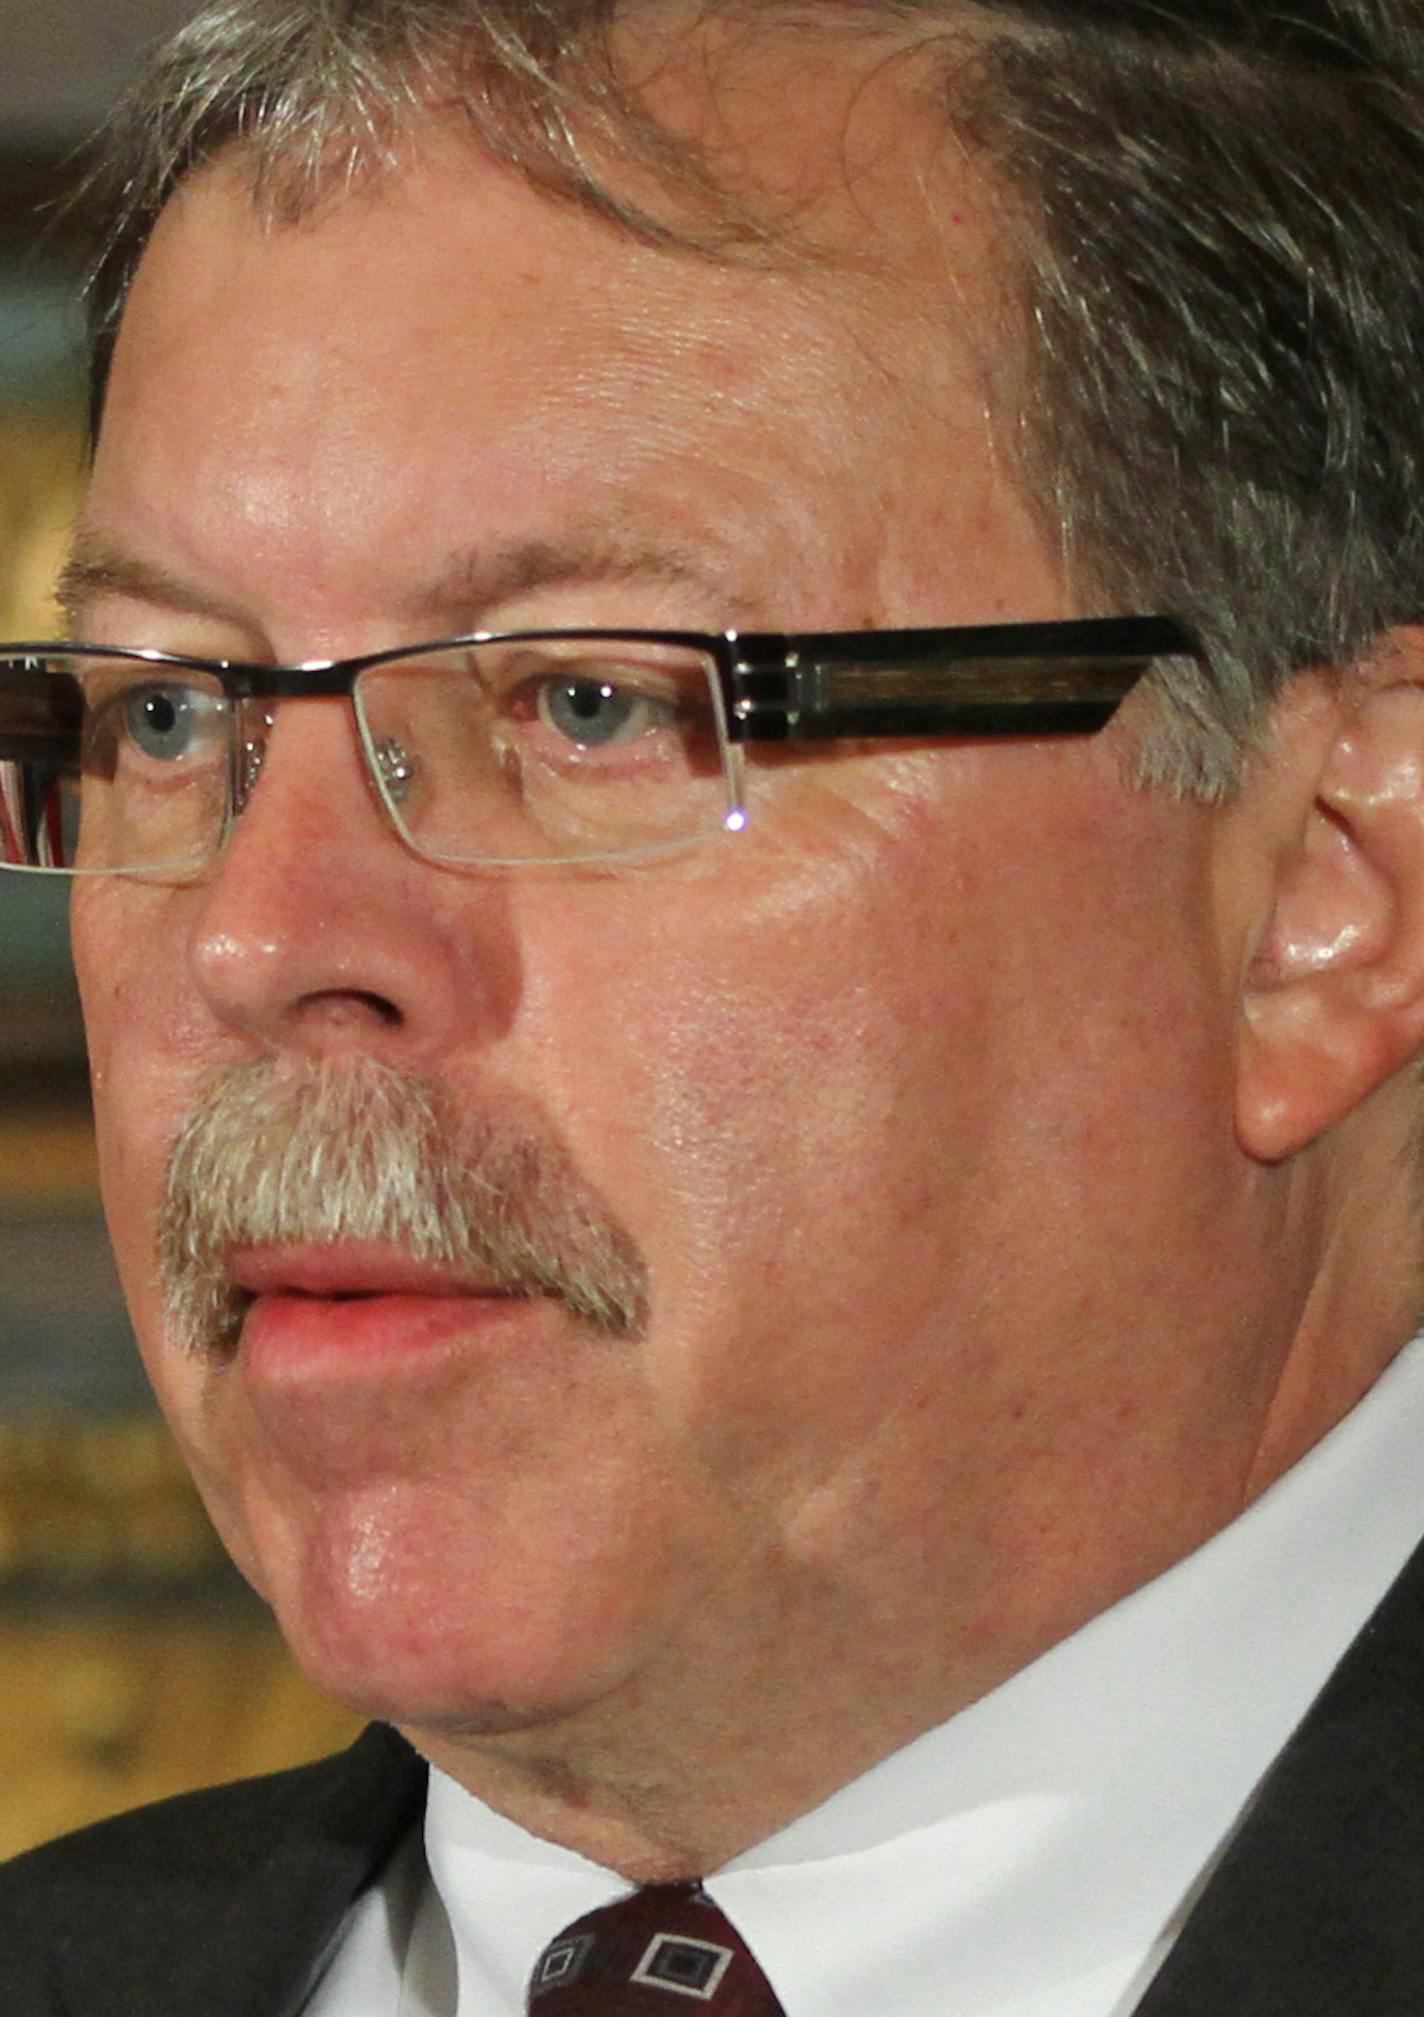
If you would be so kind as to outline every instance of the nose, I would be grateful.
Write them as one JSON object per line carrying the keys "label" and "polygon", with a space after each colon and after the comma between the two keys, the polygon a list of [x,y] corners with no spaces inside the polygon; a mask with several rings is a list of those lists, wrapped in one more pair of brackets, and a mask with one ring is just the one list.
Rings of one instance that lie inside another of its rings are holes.
{"label": "nose", "polygon": [[190,965],[198,993],[219,1024],[267,1047],[327,1056],[346,1049],[381,1052],[393,1061],[420,1067],[459,1043],[496,1033],[509,1021],[517,988],[507,882],[439,869],[417,859],[401,842],[369,785],[352,710],[344,700],[323,699],[283,701],[270,729],[260,770],[221,856],[202,888],[190,942]]}

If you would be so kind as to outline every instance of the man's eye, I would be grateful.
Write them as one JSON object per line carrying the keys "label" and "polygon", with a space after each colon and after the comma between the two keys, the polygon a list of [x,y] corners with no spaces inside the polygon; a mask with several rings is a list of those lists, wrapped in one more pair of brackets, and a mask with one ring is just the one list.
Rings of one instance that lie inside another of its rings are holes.
{"label": "man's eye", "polygon": [[536,705],[540,722],[580,749],[600,749],[627,743],[667,725],[675,710],[671,701],[639,691],[636,687],[590,678],[548,678],[538,687]]}
{"label": "man's eye", "polygon": [[117,707],[120,736],[148,759],[161,763],[176,763],[208,752],[219,729],[224,703],[216,696],[192,687],[166,683],[145,686],[126,695]]}

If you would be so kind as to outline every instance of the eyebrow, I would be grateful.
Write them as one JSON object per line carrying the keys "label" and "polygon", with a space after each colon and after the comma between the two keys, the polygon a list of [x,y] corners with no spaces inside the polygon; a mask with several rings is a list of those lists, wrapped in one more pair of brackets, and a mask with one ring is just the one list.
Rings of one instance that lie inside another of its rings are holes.
{"label": "eyebrow", "polygon": [[[725,611],[729,592],[705,565],[683,550],[630,543],[603,531],[560,538],[523,540],[488,552],[471,549],[453,553],[429,581],[401,600],[402,613],[412,620],[442,623],[448,631],[478,627],[478,614],[521,595],[556,587],[617,584],[690,587],[712,607]],[[96,531],[81,527],[57,578],[55,597],[73,636],[87,608],[98,597],[115,596],[179,614],[200,617],[251,631],[251,615]]]}
{"label": "eyebrow", "polygon": [[179,576],[98,535],[80,529],[58,575],[53,595],[72,633],[79,628],[79,619],[88,604],[101,596],[114,595],[178,613],[207,617],[237,625],[243,622],[237,611],[183,581]]}

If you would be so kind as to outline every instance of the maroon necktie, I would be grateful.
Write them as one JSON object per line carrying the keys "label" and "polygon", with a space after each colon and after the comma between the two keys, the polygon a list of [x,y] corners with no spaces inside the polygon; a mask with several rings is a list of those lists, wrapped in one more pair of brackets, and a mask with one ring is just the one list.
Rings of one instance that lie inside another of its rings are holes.
{"label": "maroon necktie", "polygon": [[528,1996],[528,2017],[691,2017],[694,2003],[703,2006],[711,2017],[784,2017],[783,2009],[753,1956],[733,1926],[695,1883],[644,1887],[623,1900],[590,1913],[574,1922],[543,1951],[533,1969]]}

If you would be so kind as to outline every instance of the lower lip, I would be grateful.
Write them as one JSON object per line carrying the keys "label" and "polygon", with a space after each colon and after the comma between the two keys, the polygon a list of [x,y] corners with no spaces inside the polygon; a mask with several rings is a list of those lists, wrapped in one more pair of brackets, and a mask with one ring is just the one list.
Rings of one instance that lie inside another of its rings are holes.
{"label": "lower lip", "polygon": [[446,1356],[459,1343],[493,1342],[516,1327],[527,1326],[536,1312],[547,1312],[548,1305],[537,1299],[497,1296],[401,1294],[338,1298],[283,1294],[259,1295],[247,1313],[239,1353],[246,1376],[263,1383],[311,1379],[358,1379],[409,1370]]}

